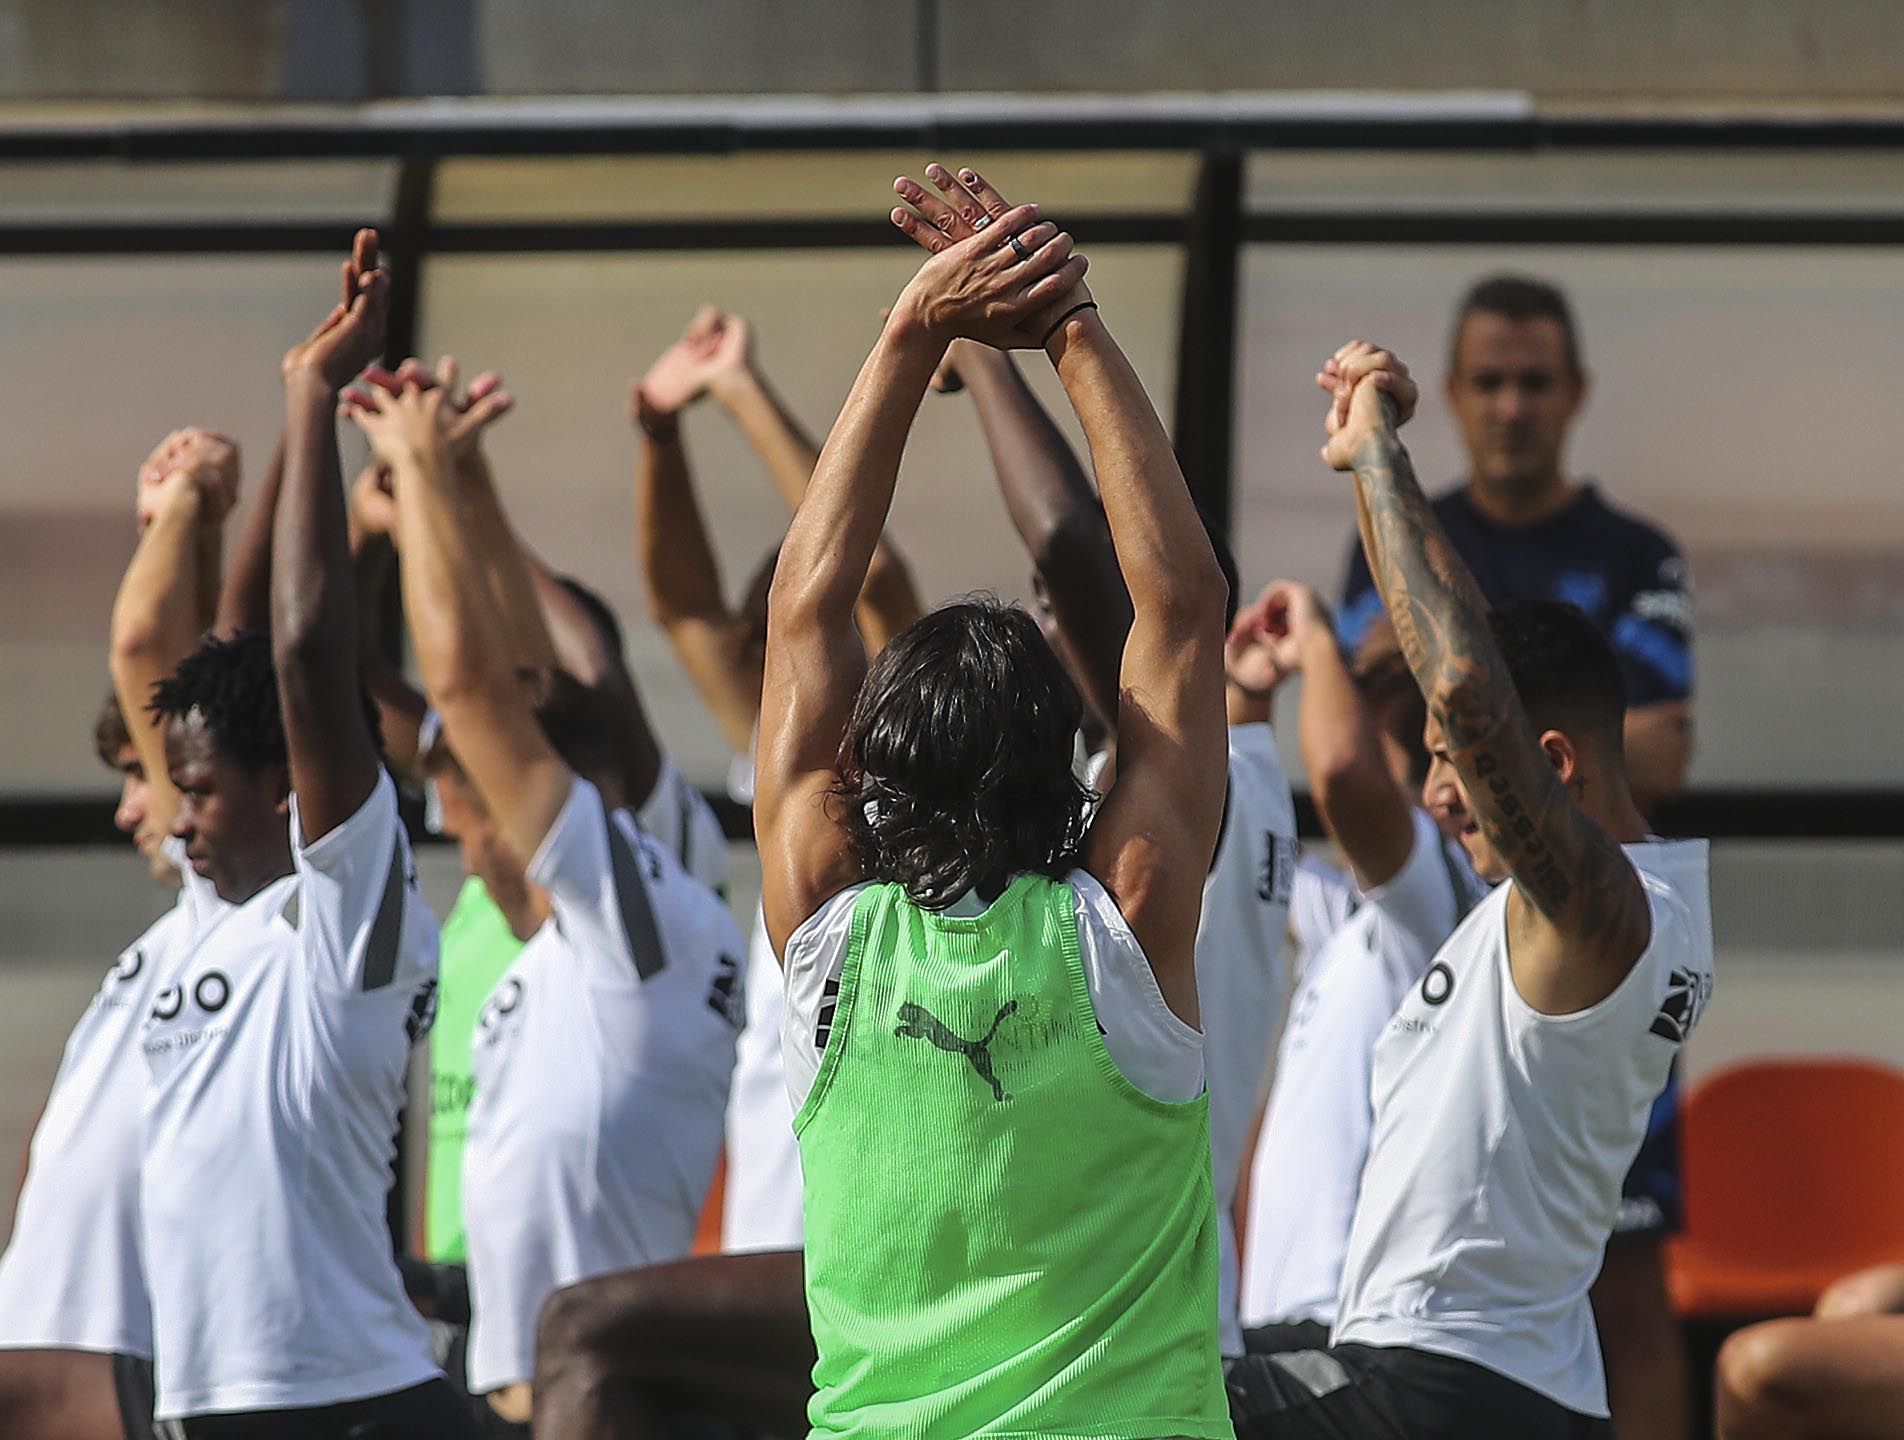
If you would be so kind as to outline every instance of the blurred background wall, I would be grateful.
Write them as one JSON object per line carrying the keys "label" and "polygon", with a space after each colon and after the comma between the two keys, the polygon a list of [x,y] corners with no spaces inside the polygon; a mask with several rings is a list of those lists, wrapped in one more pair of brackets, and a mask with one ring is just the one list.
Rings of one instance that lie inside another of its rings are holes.
{"label": "blurred background wall", "polygon": [[1544,98],[1892,101],[1897,97],[1897,57],[1904,52],[1904,10],[1887,0],[1554,0],[1465,0],[1460,5],[1368,0],[1331,5],[1253,0],[476,0],[7,0],[0,4],[0,97],[30,99],[353,99],[422,94],[722,94],[1017,90],[1035,92],[1191,90],[1518,88]]}

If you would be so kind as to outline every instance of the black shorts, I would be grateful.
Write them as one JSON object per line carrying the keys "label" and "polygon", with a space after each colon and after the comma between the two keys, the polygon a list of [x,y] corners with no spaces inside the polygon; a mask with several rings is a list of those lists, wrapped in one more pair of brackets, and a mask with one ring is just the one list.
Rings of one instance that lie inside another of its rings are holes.
{"label": "black shorts", "polygon": [[1401,1347],[1375,1347],[1349,1344],[1322,1350],[1247,1355],[1224,1364],[1236,1440],[1613,1440],[1610,1421],[1573,1412],[1534,1391],[1471,1362]]}
{"label": "black shorts", "polygon": [[1243,1336],[1246,1354],[1267,1354],[1303,1350],[1322,1350],[1328,1348],[1330,1328],[1319,1321],[1305,1320],[1274,1323],[1243,1331]]}
{"label": "black shorts", "polygon": [[1676,1061],[1661,1093],[1654,1103],[1643,1142],[1624,1182],[1612,1238],[1659,1238],[1680,1232],[1683,1220],[1683,1191],[1681,1173],[1679,1111],[1679,1079]]}
{"label": "black shorts", "polygon": [[182,1422],[183,1440],[481,1440],[466,1399],[441,1376],[414,1387],[384,1395],[317,1408],[210,1415],[189,1418]]}
{"label": "black shorts", "polygon": [[182,1434],[177,1421],[158,1422],[153,1417],[155,1402],[155,1380],[152,1360],[143,1357],[115,1352],[111,1358],[113,1381],[126,1440],[178,1440]]}

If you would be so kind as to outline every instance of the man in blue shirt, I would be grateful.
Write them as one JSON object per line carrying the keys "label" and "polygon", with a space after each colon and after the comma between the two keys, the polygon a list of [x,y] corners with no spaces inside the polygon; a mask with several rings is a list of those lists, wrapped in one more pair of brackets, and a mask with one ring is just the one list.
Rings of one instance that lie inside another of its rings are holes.
{"label": "man in blue shirt", "polygon": [[[1456,314],[1446,393],[1468,455],[1468,478],[1432,501],[1438,518],[1490,603],[1553,599],[1575,604],[1603,628],[1619,658],[1627,685],[1626,758],[1634,798],[1646,812],[1682,787],[1692,747],[1692,610],[1687,567],[1674,541],[1659,528],[1608,503],[1593,483],[1570,478],[1565,468],[1565,443],[1590,389],[1570,306],[1558,287],[1530,277],[1496,274],[1472,285]],[[1690,1425],[1690,1382],[1685,1350],[1664,1291],[1663,1240],[1681,1226],[1676,1072],[1655,1107],[1646,1141],[1627,1180],[1617,1228],[1594,1292],[1613,1414],[1622,1440],[1684,1440]],[[1337,627],[1342,646],[1353,652],[1383,609],[1358,540],[1352,545]]]}
{"label": "man in blue shirt", "polygon": [[[1556,599],[1577,605],[1600,625],[1620,657],[1628,688],[1627,756],[1636,799],[1655,805],[1682,785],[1692,742],[1692,618],[1687,567],[1674,541],[1657,527],[1606,502],[1594,484],[1570,478],[1564,467],[1565,442],[1590,388],[1568,303],[1558,289],[1542,281],[1506,275],[1483,279],[1469,290],[1456,317],[1446,393],[1470,459],[1467,480],[1434,500],[1438,517],[1490,602]],[[1352,547],[1337,628],[1344,646],[1352,652],[1382,607],[1358,543]]]}

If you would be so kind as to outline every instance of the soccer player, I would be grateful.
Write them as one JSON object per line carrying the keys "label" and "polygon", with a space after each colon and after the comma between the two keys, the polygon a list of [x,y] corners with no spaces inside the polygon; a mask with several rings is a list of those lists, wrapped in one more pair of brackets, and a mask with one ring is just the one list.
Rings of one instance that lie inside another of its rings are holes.
{"label": "soccer player", "polygon": [[1881,1440],[1898,1435],[1900,1407],[1904,1407],[1904,1265],[1886,1265],[1848,1275],[1827,1288],[1810,1318],[1780,1319],[1748,1327],[1729,1336],[1719,1355],[1716,1390],[1716,1432],[1720,1440]]}
{"label": "soccer player", "polygon": [[[1692,601],[1687,567],[1674,540],[1657,527],[1606,502],[1596,485],[1570,477],[1566,467],[1567,440],[1591,389],[1571,305],[1557,286],[1510,273],[1483,278],[1468,291],[1456,313],[1445,392],[1468,456],[1468,480],[1432,501],[1438,520],[1489,603],[1550,599],[1578,605],[1603,630],[1618,656],[1628,703],[1625,737],[1629,781],[1643,815],[1683,785],[1693,741]],[[1683,1440],[1690,1428],[1690,1375],[1682,1336],[1666,1299],[1663,1243],[1682,1223],[1676,1069],[1656,1102],[1645,1142],[1626,1181],[1614,1239],[1593,1296],[1623,1440]],[[1340,621],[1345,642],[1352,647],[1382,604],[1359,545],[1352,544]]]}
{"label": "soccer player", "polygon": [[154,1435],[151,1309],[138,1245],[140,1117],[145,1085],[138,1030],[178,956],[224,908],[207,883],[190,872],[170,831],[176,797],[164,772],[156,728],[144,710],[151,687],[196,642],[217,592],[222,521],[237,493],[237,450],[221,436],[193,429],[168,436],[141,469],[138,509],[141,536],[114,606],[110,655],[115,684],[94,727],[99,758],[124,777],[114,822],[132,838],[155,877],[180,891],[174,905],[121,953],[69,1038],[35,1133],[9,1245],[0,1260],[0,1432],[15,1440],[133,1440]]}
{"label": "soccer player", "polygon": [[1711,995],[1712,949],[1704,842],[1651,842],[1623,772],[1623,684],[1611,649],[1586,615],[1548,602],[1490,612],[1418,486],[1394,426],[1412,412],[1417,390],[1395,357],[1357,342],[1340,349],[1316,379],[1331,395],[1324,460],[1352,473],[1368,560],[1427,706],[1428,801],[1448,811],[1479,874],[1502,882],[1457,928],[1386,1028],[1375,1050],[1371,1144],[1348,1246],[1331,1349],[1245,1357],[1228,1375],[1239,1436],[1607,1436],[1606,1387],[1588,1294],[1618,1208],[1620,1187],[1669,1066]]}
{"label": "soccer player", "polygon": [[[789,510],[797,508],[817,461],[818,448],[771,386],[757,358],[750,325],[738,315],[703,306],[680,339],[630,388],[629,415],[643,437],[636,475],[637,547],[651,612],[736,754],[728,787],[735,800],[751,804],[754,735],[759,715],[767,594],[777,550],[757,567],[738,609],[730,607],[692,482],[681,425],[686,409],[711,397],[744,434]],[[740,1038],[727,1117],[722,1249],[731,1253],[798,1248],[803,1236],[799,1163],[780,1052],[782,998],[779,969],[757,916],[749,948],[745,1027]],[[857,630],[872,655],[922,611],[909,569],[889,537],[880,537],[856,609]]]}
{"label": "soccer player", "polygon": [[[491,994],[479,1023],[463,1187],[472,1313],[467,1382],[505,1422],[521,1426],[531,1418],[536,1319],[551,1292],[580,1279],[687,1254],[717,1157],[738,1025],[745,947],[718,895],[695,880],[620,807],[620,745],[607,700],[558,667],[529,689],[489,638],[505,630],[498,595],[518,606],[534,605],[519,548],[483,540],[508,528],[487,478],[456,462],[465,427],[441,393],[412,383],[359,396],[356,417],[393,477],[404,547],[403,594],[428,696],[442,718],[444,736],[495,828],[495,848],[522,871],[551,914]],[[471,552],[492,557],[488,568],[467,564]]]}
{"label": "soccer player", "polygon": [[1359,908],[1305,966],[1280,1043],[1268,1108],[1253,1157],[1252,1198],[1243,1245],[1246,1342],[1251,1350],[1322,1348],[1335,1317],[1343,1260],[1369,1142],[1371,1069],[1376,1041],[1460,918],[1485,892],[1460,850],[1418,803],[1428,762],[1420,744],[1425,716],[1422,697],[1386,625],[1372,627],[1351,672],[1319,596],[1305,586],[1277,581],[1237,618],[1225,656],[1232,686],[1267,696],[1287,675],[1301,675],[1298,734],[1317,812],[1351,866],[1362,896]]}
{"label": "soccer player", "polygon": [[[430,786],[432,822],[459,843],[466,879],[443,926],[437,1009],[429,1040],[433,1106],[419,1235],[422,1254],[437,1267],[434,1277],[406,1269],[413,1286],[424,1280],[432,1293],[417,1297],[437,1319],[467,1324],[462,1178],[467,1112],[474,1092],[473,1045],[485,1005],[525,943],[548,918],[547,898],[530,885],[446,742],[425,698],[391,665],[376,662],[370,669],[371,688],[379,700],[388,754],[408,754],[414,778]],[[657,742],[626,660],[620,623],[602,597],[572,578],[558,576],[506,524],[471,536],[481,548],[473,556],[495,581],[505,647],[522,671],[544,675],[558,666],[597,698],[590,711],[600,723],[601,766],[593,775],[614,809],[627,805],[647,833],[675,854],[692,876],[714,889],[726,883],[726,845],[716,817]],[[443,357],[433,374],[411,359],[393,373],[374,368],[365,379],[394,393],[407,384],[443,388],[461,433],[453,461],[475,486],[494,484],[481,440],[514,403],[495,371],[480,375],[462,392],[455,358]],[[351,491],[351,518],[362,614],[379,615],[398,550],[398,525],[389,467],[373,456]]]}
{"label": "soccer player", "polygon": [[[1195,927],[1223,809],[1222,577],[1149,398],[1096,312],[1070,238],[1029,207],[1012,208],[974,173],[932,167],[945,201],[893,219],[933,253],[899,298],[835,425],[784,545],[771,594],[755,807],[768,931],[786,966],[786,1059],[806,1182],[806,1287],[817,1350],[813,1429],[1195,1437],[1228,1435],[1216,1348],[1216,1239],[1195,968]],[[961,335],[1002,346],[1046,348],[1084,424],[1134,614],[1123,662],[1117,777],[1091,823],[1071,765],[1082,700],[1028,615],[992,602],[953,603],[916,622],[867,665],[854,641],[853,606],[887,513],[910,424],[950,340]],[[975,232],[957,241],[929,220],[947,205]]]}
{"label": "soccer player", "polygon": [[156,692],[170,774],[181,800],[174,828],[194,869],[232,909],[186,952],[153,1002],[142,1039],[149,1078],[141,1184],[141,1246],[150,1278],[159,1419],[181,1422],[186,1437],[338,1437],[367,1434],[470,1434],[468,1411],[434,1365],[424,1324],[406,1299],[391,1252],[385,1208],[410,1045],[426,1022],[436,974],[437,928],[415,889],[413,866],[359,674],[344,501],[337,463],[335,416],[340,389],[379,353],[389,280],[375,262],[376,233],[360,230],[343,271],[343,300],[282,362],[287,409],[281,471],[247,533],[269,533],[268,552],[244,551],[237,572],[268,572],[270,637],[251,629],[203,643]]}
{"label": "soccer player", "polygon": [[[1244,1346],[1238,1318],[1238,1255],[1231,1215],[1253,1116],[1287,989],[1285,949],[1296,866],[1294,807],[1272,734],[1267,696],[1247,693],[1232,683],[1226,689],[1228,782],[1221,836],[1206,880],[1197,940],[1197,980],[1210,1099],[1213,1177],[1221,1224],[1220,1319],[1225,1355],[1241,1354]],[[1079,682],[1106,748],[1115,753],[1121,659],[1132,613],[1101,503],[1066,441],[1024,381],[1009,354],[961,339],[951,346],[938,383],[951,374],[973,398],[1010,514],[1034,561],[1039,613],[1049,640]],[[906,197],[955,236],[964,234],[958,217],[922,191]],[[1237,604],[1235,566],[1219,537],[1211,541],[1229,588],[1231,619]]]}

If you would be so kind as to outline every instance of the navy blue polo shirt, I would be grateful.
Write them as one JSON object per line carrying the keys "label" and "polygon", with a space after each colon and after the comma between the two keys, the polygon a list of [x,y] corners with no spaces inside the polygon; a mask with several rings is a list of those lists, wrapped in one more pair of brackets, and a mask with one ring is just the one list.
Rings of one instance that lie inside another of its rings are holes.
{"label": "navy blue polo shirt", "polygon": [[[1481,513],[1463,485],[1435,498],[1431,504],[1454,547],[1468,565],[1490,605],[1522,600],[1558,600],[1576,605],[1600,626],[1620,659],[1630,705],[1689,698],[1693,690],[1692,613],[1688,569],[1676,545],[1662,530],[1608,504],[1590,483],[1563,509],[1532,527],[1505,527]],[[1344,650],[1352,653],[1383,609],[1359,541],[1353,544],[1336,627]]]}

